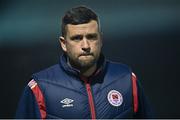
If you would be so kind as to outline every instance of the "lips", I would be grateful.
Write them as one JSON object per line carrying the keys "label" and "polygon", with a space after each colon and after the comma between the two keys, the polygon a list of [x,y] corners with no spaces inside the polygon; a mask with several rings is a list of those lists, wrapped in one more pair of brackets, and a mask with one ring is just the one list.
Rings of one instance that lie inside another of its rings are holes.
{"label": "lips", "polygon": [[82,53],[84,54],[80,54],[80,56],[93,56],[93,54],[91,53]]}

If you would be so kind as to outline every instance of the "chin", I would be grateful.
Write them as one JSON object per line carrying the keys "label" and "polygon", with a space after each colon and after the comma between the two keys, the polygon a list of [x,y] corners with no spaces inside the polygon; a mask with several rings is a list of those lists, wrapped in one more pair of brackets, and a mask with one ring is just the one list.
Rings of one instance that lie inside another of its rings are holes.
{"label": "chin", "polygon": [[95,63],[94,59],[93,61],[79,61],[79,66],[82,68],[87,68],[92,67]]}

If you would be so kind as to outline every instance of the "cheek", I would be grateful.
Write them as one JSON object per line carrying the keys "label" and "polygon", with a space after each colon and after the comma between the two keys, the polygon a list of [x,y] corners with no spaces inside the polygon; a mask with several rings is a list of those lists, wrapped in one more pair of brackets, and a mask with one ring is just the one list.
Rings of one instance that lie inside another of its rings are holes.
{"label": "cheek", "polygon": [[71,45],[67,45],[67,52],[72,55],[75,56],[76,56],[77,53],[78,55],[78,50],[77,46]]}
{"label": "cheek", "polygon": [[101,42],[96,42],[93,46],[94,50],[97,51],[97,52],[101,50],[101,46],[102,46]]}
{"label": "cheek", "polygon": [[75,50],[75,46],[71,44],[67,44],[67,48],[69,51],[73,51],[74,48]]}

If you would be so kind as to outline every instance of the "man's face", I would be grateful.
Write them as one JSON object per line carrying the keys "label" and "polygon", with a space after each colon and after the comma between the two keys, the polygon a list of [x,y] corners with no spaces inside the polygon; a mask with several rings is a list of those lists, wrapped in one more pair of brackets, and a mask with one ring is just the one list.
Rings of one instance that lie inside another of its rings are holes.
{"label": "man's face", "polygon": [[61,39],[61,45],[64,52],[66,52],[70,60],[71,65],[78,68],[79,69],[88,68],[94,65],[97,61],[99,57],[101,50],[102,45],[102,41],[100,35],[97,22],[94,20],[92,20],[88,23],[75,25],[69,24],[66,27],[67,33],[65,37],[66,38]]}

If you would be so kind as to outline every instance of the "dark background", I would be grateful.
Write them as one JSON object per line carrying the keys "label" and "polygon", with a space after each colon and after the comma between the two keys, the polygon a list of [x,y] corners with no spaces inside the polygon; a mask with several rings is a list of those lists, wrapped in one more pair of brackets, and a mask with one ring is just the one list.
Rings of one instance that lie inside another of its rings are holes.
{"label": "dark background", "polygon": [[180,118],[180,93],[179,56],[180,50],[179,46],[180,34],[180,0],[143,0],[139,1],[133,0],[124,0],[126,1],[116,0],[103,1],[97,0],[0,0],[0,68],[1,91],[0,98],[0,118],[13,118],[20,96],[32,73],[37,72],[58,62],[59,57],[62,52],[59,45],[58,40],[60,33],[60,21],[65,11],[72,7],[82,4],[86,5],[95,10],[98,14],[101,20],[101,25],[103,33],[103,40],[104,44],[103,49],[104,53],[108,59],[127,64],[132,67],[142,84],[146,93],[155,109],[157,118]]}

